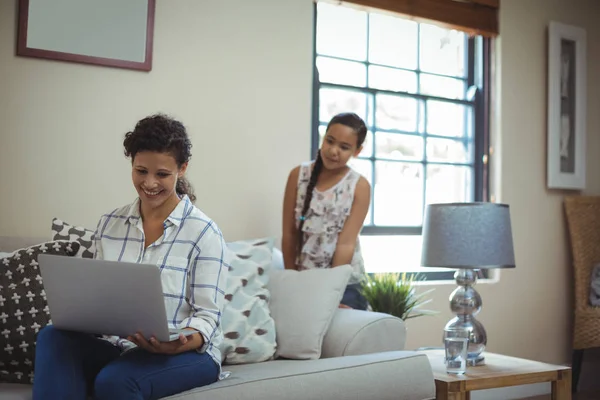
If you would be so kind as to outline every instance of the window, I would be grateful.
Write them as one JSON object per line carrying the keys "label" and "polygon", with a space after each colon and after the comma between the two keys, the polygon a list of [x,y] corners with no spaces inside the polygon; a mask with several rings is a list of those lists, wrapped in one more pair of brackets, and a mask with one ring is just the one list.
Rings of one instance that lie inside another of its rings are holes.
{"label": "window", "polygon": [[489,56],[489,40],[478,36],[470,37],[465,33],[386,14],[381,14],[328,3],[317,3],[316,11],[314,100],[312,154],[316,154],[330,119],[339,112],[355,112],[365,120],[369,129],[362,153],[350,164],[370,182],[372,189],[371,206],[361,233],[361,244],[367,272],[420,272],[429,280],[452,279],[454,270],[420,268],[422,219],[426,203],[487,201],[487,147],[486,78]]}

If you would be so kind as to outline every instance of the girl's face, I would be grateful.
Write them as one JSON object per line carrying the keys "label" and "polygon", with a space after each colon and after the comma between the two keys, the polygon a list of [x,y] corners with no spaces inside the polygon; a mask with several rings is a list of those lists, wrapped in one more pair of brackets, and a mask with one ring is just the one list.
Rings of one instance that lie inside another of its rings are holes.
{"label": "girl's face", "polygon": [[326,169],[333,170],[345,167],[352,156],[357,157],[363,146],[358,147],[357,144],[358,137],[355,131],[351,128],[342,124],[333,124],[328,129],[324,138],[320,151],[323,164]]}
{"label": "girl's face", "polygon": [[148,151],[143,151],[136,154],[132,163],[132,181],[143,205],[152,209],[160,207],[168,200],[174,196],[177,198],[176,189],[177,178],[183,176],[187,167],[187,163],[178,168],[175,158],[169,153],[163,153]]}

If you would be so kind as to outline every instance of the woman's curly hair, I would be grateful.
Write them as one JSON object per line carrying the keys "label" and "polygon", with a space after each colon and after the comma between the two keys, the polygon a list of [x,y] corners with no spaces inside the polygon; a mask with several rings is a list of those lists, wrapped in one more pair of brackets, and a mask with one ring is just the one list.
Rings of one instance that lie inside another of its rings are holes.
{"label": "woman's curly hair", "polygon": [[[189,161],[191,157],[191,151],[192,145],[184,125],[180,122],[163,114],[156,114],[147,117],[139,121],[135,126],[134,130],[126,133],[123,144],[125,156],[134,159],[136,154],[143,151],[148,151],[172,154],[176,161],[178,168]],[[177,179],[176,188],[177,195],[188,195],[191,201],[195,202],[196,198],[191,185],[185,178],[182,177]]]}

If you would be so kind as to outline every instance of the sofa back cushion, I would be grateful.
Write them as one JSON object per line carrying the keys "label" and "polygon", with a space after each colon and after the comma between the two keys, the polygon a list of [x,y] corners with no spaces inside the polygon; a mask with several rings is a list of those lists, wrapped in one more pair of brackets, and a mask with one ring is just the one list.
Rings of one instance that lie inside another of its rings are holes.
{"label": "sofa back cushion", "polygon": [[51,239],[48,237],[26,237],[4,236],[0,236],[0,252],[12,253],[17,250],[38,244],[46,242]]}

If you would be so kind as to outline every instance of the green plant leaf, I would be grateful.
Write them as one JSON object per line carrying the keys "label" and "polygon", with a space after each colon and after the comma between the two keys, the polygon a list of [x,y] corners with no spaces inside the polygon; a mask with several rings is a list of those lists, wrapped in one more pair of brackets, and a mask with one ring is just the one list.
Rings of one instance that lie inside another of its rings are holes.
{"label": "green plant leaf", "polygon": [[420,309],[420,307],[431,302],[431,300],[424,297],[429,294],[434,290],[433,288],[417,294],[417,292],[414,282],[423,280],[419,275],[415,274],[408,275],[405,273],[400,274],[396,273],[379,273],[368,277],[366,282],[362,286],[362,292],[374,311],[390,314],[400,318],[404,320],[421,316],[436,314],[438,312]]}

